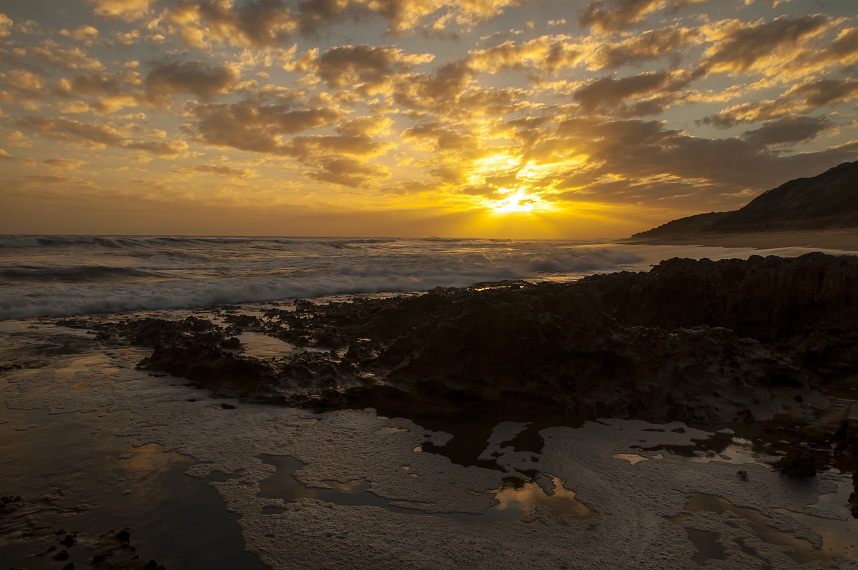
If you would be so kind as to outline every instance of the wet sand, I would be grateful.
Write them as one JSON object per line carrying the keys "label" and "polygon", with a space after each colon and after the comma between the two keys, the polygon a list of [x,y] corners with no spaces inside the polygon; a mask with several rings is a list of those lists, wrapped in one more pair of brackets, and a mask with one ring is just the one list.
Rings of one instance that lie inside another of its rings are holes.
{"label": "wet sand", "polygon": [[[145,568],[151,558],[167,568],[334,568],[591,568],[595,567],[677,569],[705,564],[707,568],[855,568],[855,527],[842,500],[848,478],[831,470],[804,481],[784,477],[769,465],[778,455],[723,432],[718,434],[676,422],[655,424],[636,420],[603,419],[576,427],[501,421],[470,451],[445,452],[467,427],[465,419],[448,431],[427,428],[408,419],[382,416],[372,409],[315,413],[289,407],[256,405],[217,397],[168,375],[153,376],[134,367],[140,351],[105,347],[92,339],[63,354],[42,355],[42,367],[0,372],[5,404],[0,427],[5,462],[0,481],[3,492],[21,494],[21,508],[0,518],[0,552],[4,560],[20,568],[58,568],[72,560],[78,568],[101,568],[92,559],[101,554],[116,568]],[[35,350],[71,330],[31,320],[19,327],[14,340]],[[115,544],[118,525],[131,531],[128,545]],[[47,436],[52,435],[51,458],[36,451]],[[728,455],[730,445],[745,448],[745,453]],[[53,558],[66,550],[67,561]]]}
{"label": "wet sand", "polygon": [[750,247],[764,249],[795,247],[816,248],[824,250],[849,251],[858,251],[858,228],[804,231],[736,233],[725,233],[721,234],[711,233],[687,236],[680,236],[646,239],[639,239],[631,238],[619,241],[626,244],[667,245],[695,245],[721,247]]}

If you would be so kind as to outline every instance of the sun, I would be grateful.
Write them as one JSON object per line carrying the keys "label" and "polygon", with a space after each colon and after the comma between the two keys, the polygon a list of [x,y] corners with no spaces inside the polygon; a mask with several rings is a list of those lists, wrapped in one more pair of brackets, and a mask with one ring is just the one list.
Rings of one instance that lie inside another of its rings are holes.
{"label": "sun", "polygon": [[530,213],[538,211],[545,211],[553,209],[551,205],[542,200],[538,195],[530,193],[525,188],[507,189],[502,188],[497,191],[504,196],[500,199],[486,200],[485,205],[492,213],[503,214]]}

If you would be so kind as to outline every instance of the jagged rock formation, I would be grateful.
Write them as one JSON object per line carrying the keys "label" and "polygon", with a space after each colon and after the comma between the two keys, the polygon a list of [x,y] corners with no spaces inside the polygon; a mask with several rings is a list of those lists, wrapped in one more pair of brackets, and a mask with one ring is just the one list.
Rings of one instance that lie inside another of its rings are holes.
{"label": "jagged rock formation", "polygon": [[858,227],[858,162],[841,164],[815,177],[797,179],[765,192],[737,211],[700,214],[672,221],[650,230],[636,234],[631,239],[653,239],[739,232],[789,231],[854,227]]}
{"label": "jagged rock formation", "polygon": [[[748,409],[752,402],[765,403],[776,386],[804,389],[813,382],[835,383],[858,373],[858,257],[809,254],[798,258],[752,257],[747,260],[666,260],[647,273],[614,273],[565,284],[509,282],[458,289],[437,289],[423,295],[322,304],[299,301],[293,311],[274,307],[261,318],[227,314],[225,327],[194,317],[179,322],[145,319],[94,325],[103,341],[122,340],[153,347],[153,354],[139,366],[184,377],[223,396],[316,408],[373,406],[388,413],[498,413],[508,418],[561,417],[570,422],[608,416],[683,421],[711,425],[754,420]],[[246,329],[271,335],[308,350],[270,361],[243,356],[234,335]]]}

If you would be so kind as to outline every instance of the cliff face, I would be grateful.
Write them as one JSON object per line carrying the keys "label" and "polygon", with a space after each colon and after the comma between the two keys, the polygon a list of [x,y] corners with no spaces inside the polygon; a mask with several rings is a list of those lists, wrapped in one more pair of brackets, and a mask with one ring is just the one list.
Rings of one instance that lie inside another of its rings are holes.
{"label": "cliff face", "polygon": [[635,234],[633,238],[652,238],[679,237],[719,233],[806,230],[853,227],[858,227],[858,162],[842,164],[815,177],[793,180],[762,194],[737,211],[702,214],[679,219],[639,234]]}

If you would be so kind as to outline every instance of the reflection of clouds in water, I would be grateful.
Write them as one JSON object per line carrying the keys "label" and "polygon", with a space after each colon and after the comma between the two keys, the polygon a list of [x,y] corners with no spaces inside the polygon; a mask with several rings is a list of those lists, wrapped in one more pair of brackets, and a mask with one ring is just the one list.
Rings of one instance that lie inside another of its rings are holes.
{"label": "reflection of clouds in water", "polygon": [[594,517],[598,514],[576,499],[576,493],[565,488],[561,479],[557,477],[552,477],[553,494],[549,495],[538,485],[533,481],[506,483],[494,494],[499,503],[493,509],[502,510],[514,509],[526,514],[533,512],[539,506],[549,508],[555,516],[570,515],[579,520],[586,520]]}

